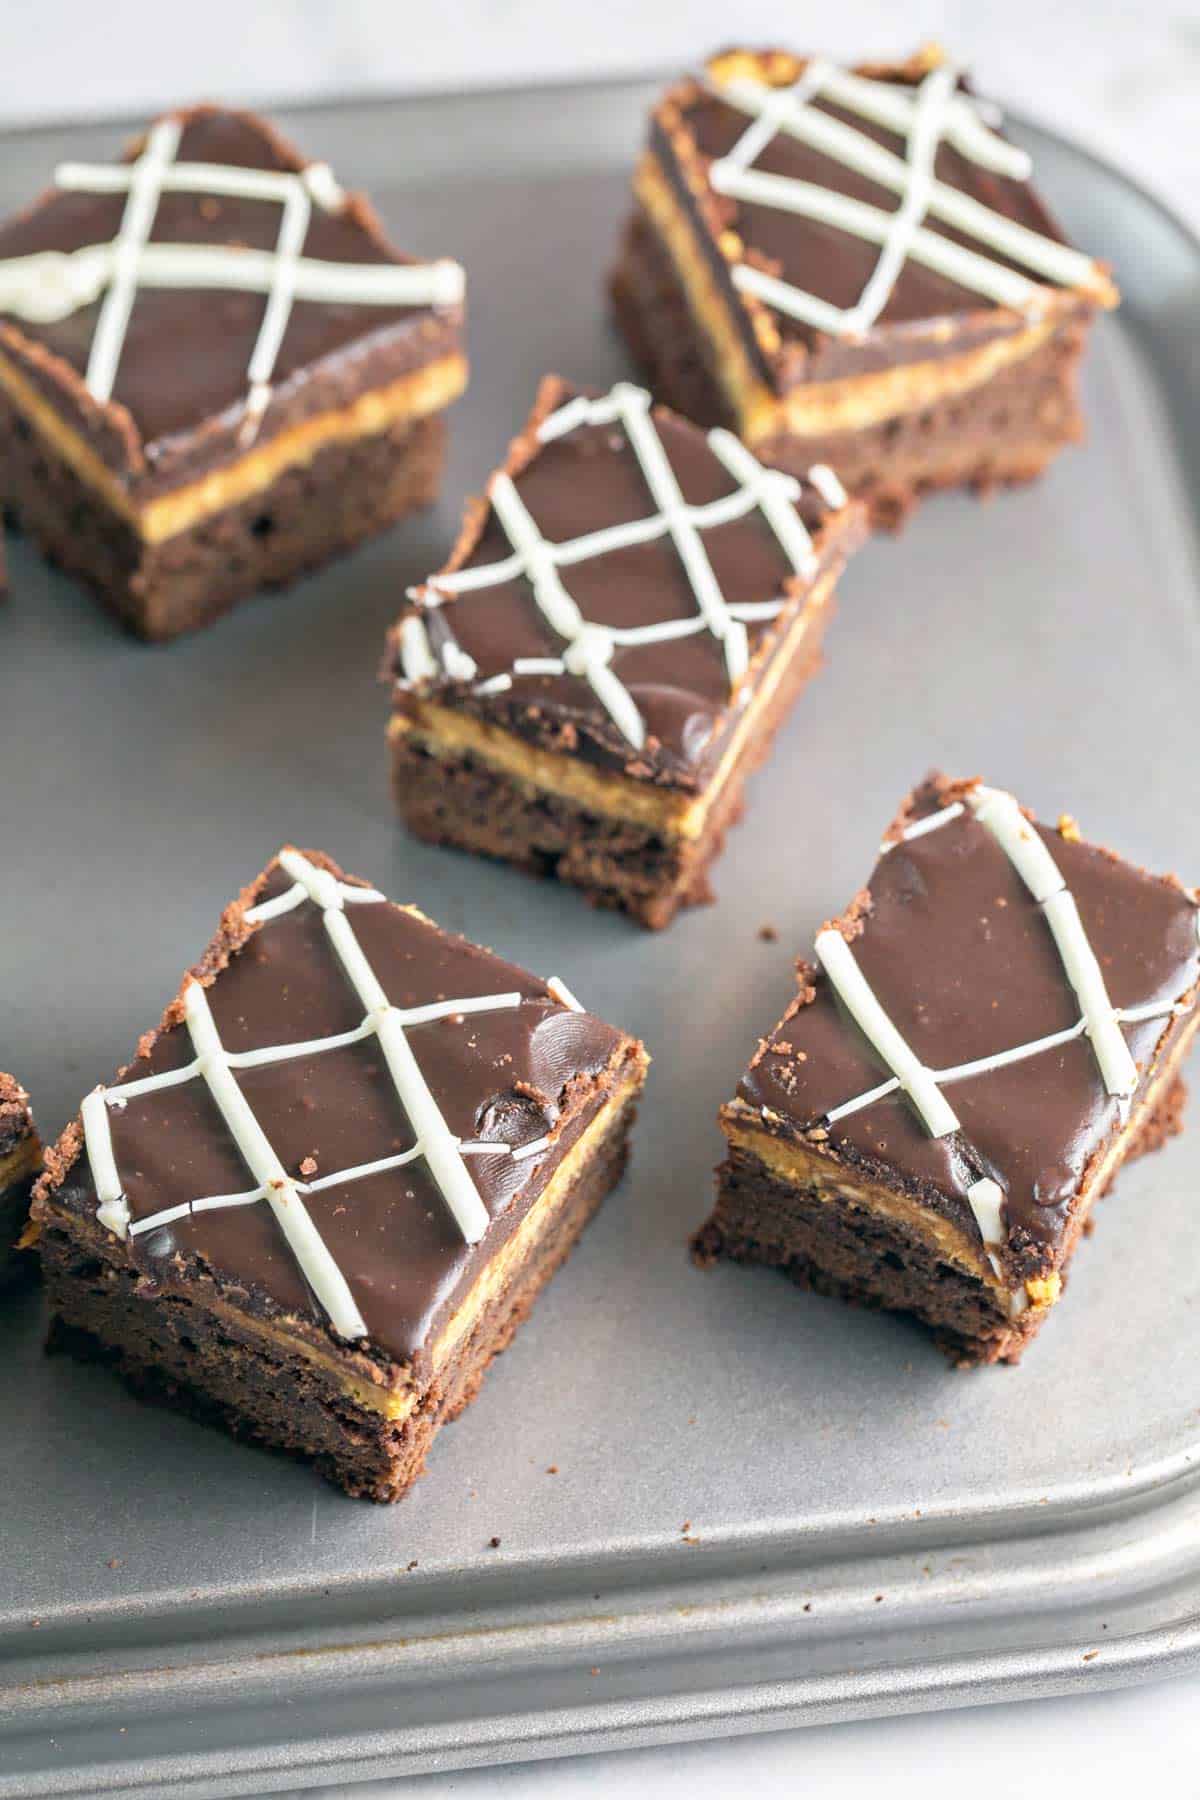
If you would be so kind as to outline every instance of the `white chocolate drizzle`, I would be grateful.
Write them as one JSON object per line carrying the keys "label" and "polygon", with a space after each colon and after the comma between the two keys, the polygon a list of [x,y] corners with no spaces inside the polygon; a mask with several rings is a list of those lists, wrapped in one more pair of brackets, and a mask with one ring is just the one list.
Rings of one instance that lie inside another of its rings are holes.
{"label": "white chocolate drizzle", "polygon": [[1049,849],[1011,794],[977,785],[966,799],[977,819],[992,833],[1041,909],[1054,938],[1067,977],[1080,1005],[1084,1028],[1096,1056],[1109,1095],[1127,1101],[1137,1088],[1138,1074],[1074,900]]}
{"label": "white chocolate drizzle", "polygon": [[[616,650],[707,632],[721,645],[732,692],[749,668],[747,624],[776,618],[787,604],[782,598],[730,605],[724,598],[703,542],[703,532],[759,510],[798,577],[811,580],[819,566],[812,540],[797,508],[803,485],[793,477],[764,467],[732,433],[718,428],[707,433],[709,448],[739,485],[732,493],[704,505],[687,506],[653,420],[651,395],[627,383],[619,383],[603,399],[574,398],[542,422],[537,438],[546,445],[581,427],[621,424],[657,510],[651,515],[554,544],[543,536],[507,472],[494,474],[488,490],[493,510],[513,546],[513,555],[492,563],[441,574],[408,595],[427,609],[438,608],[443,599],[527,578],[542,617],[565,644],[561,657],[517,658],[510,671],[491,675],[474,686],[476,695],[507,691],[514,675],[574,675],[587,681],[624,738],[637,750],[645,744],[645,725],[634,699],[611,665]],[[560,573],[579,562],[670,536],[696,598],[697,614],[635,627],[609,627],[585,620]],[[411,613],[401,625],[399,643],[402,680],[409,685],[433,678],[439,670],[423,617]],[[832,512],[848,505],[847,495],[833,472],[823,465],[812,471],[811,482]],[[471,681],[478,670],[448,635],[450,658],[443,649],[443,666],[450,679]]]}
{"label": "white chocolate drizzle", "polygon": [[[989,1054],[968,1063],[928,1072],[940,1087],[993,1072],[1065,1046],[1085,1034],[1088,1022],[1082,1017],[1071,1026],[1033,1041]],[[826,1123],[833,1123],[860,1111],[895,1092],[901,1087],[900,1079],[894,1077],[831,1109],[825,1116]],[[1177,1003],[1153,1002],[1143,1006],[1118,1009],[1115,1015],[1120,1023],[1133,1024],[1184,1015],[1191,1008]]]}
{"label": "white chocolate drizzle", "polygon": [[[1120,1026],[1180,1017],[1193,1009],[1183,1002],[1156,1002],[1120,1009],[1112,1007],[1073,898],[1046,844],[1010,794],[976,784],[961,802],[954,802],[911,823],[896,840],[881,845],[883,853],[949,825],[968,812],[990,831],[1045,914],[1082,1013],[1071,1027],[957,1066],[936,1070],[922,1063],[878,1001],[844,937],[831,927],[818,934],[815,950],[833,988],[881,1060],[892,1071],[891,1078],[825,1112],[824,1123],[830,1126],[900,1091],[907,1095],[932,1137],[944,1137],[961,1130],[959,1119],[941,1091],[947,1085],[990,1073],[1065,1046],[1086,1035],[1090,1039],[1109,1094],[1127,1104],[1137,1086],[1138,1072]],[[1007,1239],[1002,1186],[990,1176],[973,1181],[965,1191],[992,1267],[1003,1282],[1007,1279],[999,1251]],[[1010,1315],[1019,1316],[1028,1303],[1022,1286],[1009,1293]]]}
{"label": "white chocolate drizzle", "polygon": [[880,846],[880,853],[885,854],[895,847],[895,842],[908,842],[940,829],[962,815],[964,808],[962,802],[955,802],[935,812],[918,819],[903,830],[898,840],[885,840]]}
{"label": "white chocolate drizzle", "polygon": [[[353,930],[346,908],[385,902],[381,892],[340,882],[296,851],[283,850],[278,862],[294,883],[281,894],[245,911],[246,923],[261,928],[308,901],[321,909],[333,952],[364,1009],[364,1020],[352,1030],[317,1039],[231,1053],[222,1043],[204,986],[192,977],[183,990],[184,1021],[195,1051],[194,1059],[178,1068],[91,1092],[81,1104],[84,1144],[97,1197],[96,1219],[120,1239],[136,1238],[198,1213],[266,1202],[334,1332],[348,1341],[364,1337],[368,1330],[343,1274],[304,1204],[306,1197],[423,1160],[468,1245],[481,1241],[491,1219],[462,1159],[480,1156],[501,1156],[520,1161],[542,1154],[554,1141],[547,1135],[523,1145],[459,1139],[451,1130],[433,1096],[407,1034],[414,1026],[521,1006],[520,992],[448,999],[405,1009],[391,1005]],[[351,1046],[370,1038],[377,1041],[416,1141],[403,1152],[304,1181],[288,1175],[236,1079],[236,1070],[300,1060]],[[256,1186],[240,1193],[200,1197],[133,1219],[115,1157],[108,1110],[122,1110],[132,1099],[195,1080],[203,1080]],[[575,1011],[584,1010],[557,977],[545,984],[558,1003]]]}
{"label": "white chocolate drizzle", "polygon": [[[905,1092],[933,1138],[944,1138],[961,1130],[959,1119],[941,1091],[936,1074],[922,1063],[886,1012],[861,971],[848,943],[837,930],[830,928],[818,934],[815,945],[818,958],[838,996],[885,1065],[893,1070],[893,1081],[883,1089],[874,1090],[875,1099],[898,1088]],[[995,1246],[1004,1243],[1003,1208],[1004,1194],[992,1177],[981,1177],[971,1183],[966,1194],[994,1270],[1001,1280],[1007,1279]],[[846,1113],[844,1107],[826,1115],[827,1123]]]}
{"label": "white chocolate drizzle", "polygon": [[807,478],[817,492],[831,510],[838,511],[848,504],[849,497],[843,484],[832,468],[825,464],[814,464],[808,469]]}
{"label": "white chocolate drizzle", "polygon": [[[708,177],[714,191],[736,200],[789,211],[879,245],[881,253],[856,303],[846,309],[740,260],[732,264],[734,285],[790,317],[837,336],[857,337],[868,331],[884,311],[907,259],[918,261],[965,288],[1032,318],[1044,303],[1044,284],[1098,291],[1108,284],[1094,260],[1000,213],[933,175],[938,148],[944,140],[975,165],[1017,181],[1029,179],[1029,158],[988,129],[982,108],[958,87],[958,72],[947,63],[934,68],[914,89],[857,76],[814,58],[792,86],[778,87],[743,75],[710,78],[713,91],[752,121],[728,154],[709,165]],[[754,163],[777,133],[789,135],[900,197],[900,206],[892,213],[817,184],[755,169]],[[820,97],[905,139],[903,157],[813,103]],[[929,228],[924,220],[932,218],[983,247],[973,250]],[[1032,272],[1033,280],[1008,265],[1010,261]]]}
{"label": "white chocolate drizzle", "polygon": [[958,1119],[942,1093],[931,1071],[920,1061],[883,1008],[860,970],[850,946],[838,931],[830,928],[819,933],[815,941],[816,953],[834,989],[882,1061],[892,1070],[898,1086],[907,1094],[932,1137],[942,1137],[958,1129]]}
{"label": "white chocolate drizzle", "polygon": [[[60,190],[128,195],[117,238],[70,252],[48,251],[0,262],[0,312],[36,323],[54,323],[103,298],[84,381],[96,401],[110,401],[137,292],[143,288],[212,289],[266,294],[267,304],[247,369],[248,393],[242,441],[254,435],[270,401],[272,378],[296,300],[342,305],[447,307],[460,303],[466,282],[461,266],[446,260],[423,264],[350,264],[308,259],[302,255],[314,204],[327,213],[340,211],[347,199],[326,164],[314,163],[297,172],[245,169],[231,165],[176,163],[183,123],[168,117],[150,128],[141,154],[131,163],[97,166],[68,163],[56,170]],[[195,193],[206,197],[257,200],[281,206],[280,232],[272,252],[231,245],[148,242],[163,193]]]}

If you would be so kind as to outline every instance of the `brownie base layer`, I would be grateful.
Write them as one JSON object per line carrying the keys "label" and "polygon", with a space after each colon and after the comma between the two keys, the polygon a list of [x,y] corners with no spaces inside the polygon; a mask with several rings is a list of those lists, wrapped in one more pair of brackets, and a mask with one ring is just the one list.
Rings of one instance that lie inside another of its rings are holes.
{"label": "brownie base layer", "polygon": [[408,829],[422,840],[500,859],[531,875],[561,880],[580,889],[593,906],[622,911],[649,929],[666,928],[681,908],[712,901],[707,872],[723,848],[725,835],[742,814],[744,782],[769,754],[774,737],[790,707],[823,659],[816,648],[786,671],[712,806],[703,831],[693,839],[676,838],[644,824],[591,810],[570,798],[520,781],[478,756],[440,751],[437,745],[400,730],[393,735],[392,766],[396,804]]}
{"label": "brownie base layer", "polygon": [[266,490],[152,546],[51,450],[12,405],[0,397],[0,491],[13,520],[33,538],[50,562],[84,583],[130,631],[158,642],[203,627],[257,591],[286,584],[437,498],[445,451],[445,422],[441,414],[402,424],[375,435],[326,445],[307,464],[286,470]]}
{"label": "brownie base layer", "polygon": [[490,1362],[507,1347],[544,1285],[566,1259],[589,1219],[623,1172],[637,1099],[632,1097],[616,1114],[548,1231],[495,1299],[483,1310],[444,1368],[421,1390],[409,1416],[395,1422],[355,1400],[329,1369],[241,1329],[230,1314],[218,1315],[177,1292],[143,1297],[137,1272],[100,1260],[57,1225],[43,1222],[41,1245],[51,1313],[49,1348],[113,1366],[138,1396],[223,1428],[233,1435],[312,1462],[322,1475],[354,1496],[387,1503],[400,1499],[422,1472],[434,1435],[474,1399]]}
{"label": "brownie base layer", "polygon": [[0,1192],[0,1291],[32,1279],[37,1273],[37,1256],[31,1252],[16,1247],[27,1221],[30,1197],[35,1179],[32,1175],[11,1184]]}
{"label": "brownie base layer", "polygon": [[[1002,1308],[990,1287],[942,1259],[931,1244],[892,1219],[846,1196],[834,1203],[774,1175],[758,1158],[734,1146],[718,1171],[718,1195],[713,1214],[692,1240],[693,1259],[703,1268],[723,1259],[773,1266],[804,1288],[864,1307],[909,1313],[931,1329],[940,1348],[959,1367],[1017,1359],[1046,1316],[1044,1310],[1028,1312],[1014,1322]],[[1150,1109],[1120,1163],[1156,1149],[1180,1130],[1187,1088],[1177,1076]]]}
{"label": "brownie base layer", "polygon": [[[1084,430],[1076,396],[1077,367],[1088,327],[1076,322],[1063,326],[1037,350],[976,386],[858,431],[823,434],[782,434],[757,440],[752,447],[762,461],[798,476],[816,463],[829,463],[849,490],[867,502],[874,527],[898,529],[925,492],[964,485],[978,493],[1035,479],[1061,450],[1080,439]],[[628,227],[611,289],[617,322],[656,397],[701,425],[736,427],[737,421],[705,355],[705,346],[675,269],[644,214],[638,212]]]}

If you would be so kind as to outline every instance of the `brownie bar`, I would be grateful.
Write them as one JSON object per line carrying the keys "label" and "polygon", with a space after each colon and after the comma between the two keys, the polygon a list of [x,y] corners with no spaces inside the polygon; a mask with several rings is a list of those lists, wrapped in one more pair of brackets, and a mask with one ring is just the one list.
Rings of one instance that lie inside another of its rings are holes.
{"label": "brownie bar", "polygon": [[244,1436],[307,1457],[351,1494],[397,1500],[420,1472],[436,1429],[463,1408],[621,1171],[647,1061],[642,1045],[583,1011],[559,981],[543,982],[379,895],[320,854],[285,850],[227,911],[215,939],[131,1064],[91,1096],[49,1157],[33,1204],[58,1346],[112,1363],[135,1388]]}
{"label": "brownie bar", "polygon": [[26,1093],[10,1075],[0,1072],[0,1288],[31,1274],[36,1260],[18,1245],[26,1225],[31,1192],[42,1165],[42,1151]]}
{"label": "brownie bar", "polygon": [[[1029,479],[1082,431],[1075,391],[1076,366],[1096,310],[1117,304],[1117,293],[1105,268],[1071,250],[1028,181],[1028,159],[990,127],[967,87],[938,52],[850,72],[780,51],[735,51],[711,59],[705,80],[677,83],[655,110],[612,290],[619,322],[657,395],[700,423],[734,428],[764,461],[789,471],[825,461],[870,505],[875,524],[896,525],[927,489],[964,484],[978,489]],[[901,220],[900,195],[924,200]]]}
{"label": "brownie bar", "polygon": [[666,926],[681,906],[708,898],[707,871],[740,807],[745,777],[764,756],[788,707],[815,668],[837,576],[863,532],[863,517],[826,468],[791,479],[763,469],[727,431],[704,434],[624,383],[600,399],[546,379],[529,422],[481,501],[473,503],[447,568],[413,593],[389,641],[385,675],[395,684],[391,736],[396,802],[410,829],[423,838],[498,857],[579,887],[594,904],[620,908],[650,928]]}
{"label": "brownie bar", "polygon": [[130,149],[124,165],[60,168],[55,189],[0,229],[0,497],[52,560],[84,581],[125,624],[144,637],[162,639],[198,628],[261,587],[285,583],[434,498],[441,477],[444,409],[464,387],[462,271],[453,263],[416,264],[393,249],[364,198],[342,192],[326,165],[306,162],[262,120],[247,114],[200,106],[161,117]]}
{"label": "brownie bar", "polygon": [[818,966],[799,964],[799,991],[757,1054],[720,1121],[729,1145],[713,1214],[694,1241],[697,1258],[766,1262],[817,1290],[915,1314],[959,1362],[1015,1361],[1061,1295],[1068,1264],[1093,1207],[1128,1157],[1156,1148],[1180,1126],[1182,1059],[1200,1021],[1200,897],[1171,878],[1156,878],[1083,841],[1069,818],[1049,830],[998,790],[935,775],[911,795],[890,829],[868,888],[817,939]]}

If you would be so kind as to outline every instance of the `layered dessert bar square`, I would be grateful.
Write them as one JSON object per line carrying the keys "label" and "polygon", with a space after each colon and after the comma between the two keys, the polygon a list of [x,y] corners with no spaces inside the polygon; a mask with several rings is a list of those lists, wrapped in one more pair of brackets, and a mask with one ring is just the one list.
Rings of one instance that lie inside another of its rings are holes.
{"label": "layered dessert bar square", "polygon": [[968,483],[978,488],[1032,478],[1081,431],[1075,370],[1094,314],[1119,298],[1106,267],[1068,246],[1030,181],[1030,158],[998,132],[996,117],[937,48],[904,62],[847,69],[780,50],[733,49],[711,59],[703,77],[674,85],[656,107],[635,181],[635,206],[613,282],[617,315],[657,397],[701,423],[729,425],[766,462],[797,473],[813,462],[829,462],[851,490],[869,498],[876,524],[895,525],[924,489]]}
{"label": "layered dessert bar square", "polygon": [[200,106],[160,117],[116,165],[63,165],[50,192],[0,228],[0,499],[54,562],[85,582],[126,625],[146,638],[161,639],[207,624],[240,599],[319,564],[436,497],[444,453],[444,409],[465,387],[462,268],[450,261],[415,262],[392,247],[365,198],[343,191],[326,164],[307,162],[264,121],[250,114]]}
{"label": "layered dessert bar square", "polygon": [[887,835],[869,886],[816,939],[816,965],[800,964],[799,991],[757,1053],[721,1120],[728,1144],[715,1211],[696,1239],[697,1255],[770,1263],[817,1290],[915,1314],[961,1362],[1014,1361],[1061,1295],[1066,1269],[1095,1203],[1127,1158],[1160,1144],[1180,1124],[1180,1062],[1200,1020],[1200,896],[1171,877],[1158,878],[1084,841],[1067,815],[1053,829],[1040,824],[1008,794],[979,783],[932,777],[909,797]]}
{"label": "layered dessert bar square", "polygon": [[26,1223],[31,1192],[42,1165],[42,1150],[25,1090],[8,1074],[0,1072],[0,1288],[7,1286],[31,1270],[34,1260],[19,1245]]}
{"label": "layered dessert bar square", "polygon": [[481,500],[471,505],[447,567],[413,592],[391,638],[385,672],[395,686],[391,736],[396,801],[410,829],[422,838],[487,854],[573,884],[595,904],[623,909],[648,927],[664,927],[682,905],[708,898],[706,873],[740,807],[743,784],[815,666],[838,575],[865,528],[862,514],[827,468],[792,477],[764,469],[731,432],[701,430],[653,405],[645,392],[622,382],[602,398],[579,393],[552,376],[541,387],[531,418]]}
{"label": "layered dessert bar square", "polygon": [[48,1159],[33,1205],[53,1319],[53,1343],[113,1363],[135,1388],[248,1438],[305,1456],[350,1493],[391,1502],[414,1482],[438,1427],[463,1409],[620,1173],[647,1059],[640,1043],[584,1011],[558,979],[543,981],[433,924],[414,908],[392,904],[322,855],[287,849],[241,894],[160,1022],[111,1084],[94,1090]]}

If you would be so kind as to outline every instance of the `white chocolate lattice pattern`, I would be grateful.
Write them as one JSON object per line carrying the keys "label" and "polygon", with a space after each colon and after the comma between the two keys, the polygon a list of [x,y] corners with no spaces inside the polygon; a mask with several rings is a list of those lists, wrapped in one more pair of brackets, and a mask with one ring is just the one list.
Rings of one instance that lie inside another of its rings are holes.
{"label": "white chocolate lattice pattern", "polygon": [[[935,66],[915,88],[855,75],[819,58],[808,61],[796,83],[780,88],[737,71],[723,76],[719,58],[711,85],[722,100],[750,117],[751,123],[730,151],[710,164],[707,176],[714,190],[734,200],[784,210],[879,245],[881,254],[855,305],[843,309],[790,282],[739,259],[731,274],[739,290],[818,330],[851,338],[869,330],[886,306],[905,263],[911,258],[968,290],[1025,315],[1037,313],[1044,301],[1044,283],[1107,293],[1107,278],[1090,258],[998,212],[934,175],[938,147],[944,141],[981,169],[1016,180],[1029,178],[1029,157],[990,130],[983,107],[958,87],[958,72],[950,65]],[[892,213],[819,184],[756,169],[754,163],[778,133],[788,135],[901,198]],[[897,155],[869,135],[813,104],[820,98],[905,139],[905,155]],[[973,249],[928,228],[930,217],[981,246]]]}
{"label": "white chocolate lattice pattern", "polygon": [[[494,475],[488,489],[492,507],[514,548],[511,557],[441,575],[410,596],[431,608],[444,596],[457,596],[527,577],[542,617],[566,644],[560,657],[517,659],[510,670],[478,682],[475,692],[502,692],[516,675],[574,675],[586,680],[625,738],[639,750],[645,742],[645,726],[632,695],[611,667],[614,651],[708,631],[722,647],[732,689],[749,667],[747,624],[777,618],[786,603],[782,598],[730,605],[723,596],[704,545],[703,531],[738,520],[758,508],[798,577],[812,579],[818,565],[812,541],[796,507],[803,488],[794,477],[763,467],[732,433],[717,428],[706,435],[710,449],[739,486],[733,493],[702,506],[687,506],[653,420],[651,395],[627,383],[619,383],[603,399],[574,398],[543,421],[537,437],[547,444],[580,427],[619,423],[624,429],[657,511],[643,519],[607,527],[559,544],[545,539],[506,472]],[[696,614],[635,627],[610,628],[584,619],[561,574],[580,561],[670,536],[696,599]],[[414,613],[405,618],[399,634],[403,678],[412,684],[444,672],[451,679],[473,682],[479,670],[447,629],[438,664],[423,617]],[[810,471],[810,480],[832,510],[846,506],[847,496],[832,471],[822,466]]]}
{"label": "white chocolate lattice pattern", "polygon": [[[549,1147],[545,1136],[514,1148],[503,1143],[459,1140],[451,1131],[430,1090],[407,1035],[411,1027],[461,1015],[517,1008],[523,1002],[520,992],[448,999],[403,1010],[390,1004],[355,935],[346,909],[360,905],[386,903],[382,893],[342,883],[295,851],[284,850],[278,862],[294,882],[284,893],[247,911],[246,922],[261,927],[308,900],[321,908],[331,948],[365,1010],[362,1023],[351,1031],[315,1040],[230,1053],[222,1044],[204,986],[192,979],[183,993],[185,1021],[196,1055],[181,1068],[94,1091],[83,1101],[82,1114],[86,1150],[97,1195],[99,1221],[121,1238],[140,1236],[193,1214],[262,1202],[271,1209],[298,1264],[335,1331],[347,1340],[365,1336],[368,1330],[342,1272],[319,1233],[304,1198],[423,1160],[468,1244],[479,1242],[489,1229],[489,1215],[462,1159],[469,1156],[533,1157]],[[308,1058],[370,1039],[378,1041],[401,1105],[415,1133],[415,1142],[403,1152],[306,1181],[288,1175],[235,1079],[237,1070]],[[155,1091],[195,1080],[203,1080],[256,1186],[242,1193],[197,1197],[133,1220],[115,1158],[109,1111]],[[561,1005],[582,1010],[556,977],[548,986]]]}

